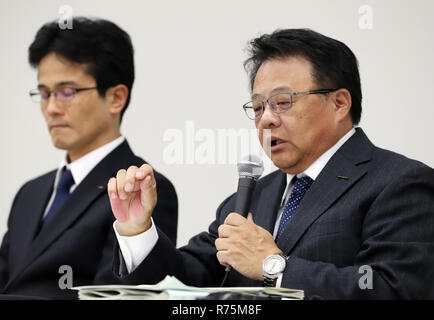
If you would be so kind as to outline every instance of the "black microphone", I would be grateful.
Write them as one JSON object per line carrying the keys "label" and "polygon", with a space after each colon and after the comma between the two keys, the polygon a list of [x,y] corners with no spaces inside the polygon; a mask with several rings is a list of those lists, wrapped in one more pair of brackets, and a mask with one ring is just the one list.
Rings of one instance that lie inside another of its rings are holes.
{"label": "black microphone", "polygon": [[[262,174],[264,170],[263,163],[259,157],[255,155],[246,155],[242,160],[238,162],[237,166],[239,175],[238,186],[236,197],[235,207],[234,211],[245,217],[247,217],[250,207],[252,195],[257,181]],[[220,287],[223,287],[232,268],[230,265],[227,265],[225,269],[225,275],[221,284]]]}

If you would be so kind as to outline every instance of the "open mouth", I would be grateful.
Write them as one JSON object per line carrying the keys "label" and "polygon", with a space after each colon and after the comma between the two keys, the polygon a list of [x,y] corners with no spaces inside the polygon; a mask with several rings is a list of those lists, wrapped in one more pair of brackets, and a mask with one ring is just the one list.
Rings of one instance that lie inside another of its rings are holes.
{"label": "open mouth", "polygon": [[285,141],[278,139],[272,139],[271,141],[271,145],[272,147],[282,143]]}
{"label": "open mouth", "polygon": [[270,146],[270,151],[273,152],[277,152],[283,149],[287,143],[288,142],[277,138],[271,137]]}

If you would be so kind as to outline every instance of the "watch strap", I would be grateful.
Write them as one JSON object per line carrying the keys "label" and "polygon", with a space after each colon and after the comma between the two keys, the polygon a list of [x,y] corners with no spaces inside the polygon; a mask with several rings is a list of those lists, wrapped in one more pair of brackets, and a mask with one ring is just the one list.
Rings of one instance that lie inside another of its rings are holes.
{"label": "watch strap", "polygon": [[263,285],[265,287],[275,287],[275,283],[276,279],[274,279],[267,277],[264,276]]}

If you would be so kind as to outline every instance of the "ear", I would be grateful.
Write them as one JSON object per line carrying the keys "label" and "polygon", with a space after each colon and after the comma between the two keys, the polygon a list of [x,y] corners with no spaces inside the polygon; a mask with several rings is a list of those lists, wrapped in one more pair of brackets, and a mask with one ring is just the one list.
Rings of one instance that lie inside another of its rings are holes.
{"label": "ear", "polygon": [[120,84],[109,88],[106,93],[106,100],[107,98],[110,104],[110,108],[109,110],[112,115],[116,115],[120,113],[124,108],[125,107],[129,92],[127,87],[122,84]]}
{"label": "ear", "polygon": [[350,115],[350,111],[352,103],[351,95],[349,91],[344,88],[342,88],[335,91],[332,96],[333,101],[334,105],[334,109],[337,121],[341,121],[346,118],[351,116]]}

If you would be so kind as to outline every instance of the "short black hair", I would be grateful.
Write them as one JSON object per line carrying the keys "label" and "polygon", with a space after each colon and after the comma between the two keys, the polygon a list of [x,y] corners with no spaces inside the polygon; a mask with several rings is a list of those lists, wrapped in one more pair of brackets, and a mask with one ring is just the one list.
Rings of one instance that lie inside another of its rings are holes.
{"label": "short black hair", "polygon": [[115,24],[107,20],[99,19],[92,19],[84,17],[74,17],[72,21],[72,29],[66,29],[62,30],[59,26],[58,21],[54,21],[47,23],[40,28],[29,48],[28,56],[29,62],[32,67],[37,68],[41,60],[48,54],[53,52],[60,55],[73,62],[86,64],[86,72],[95,78],[100,97],[104,97],[107,90],[111,87],[120,84],[124,84],[128,89],[128,95],[125,106],[120,115],[121,120],[123,115],[129,104],[133,84],[135,75],[134,70],[134,51],[130,37],[127,33]]}
{"label": "short black hair", "polygon": [[244,62],[244,66],[249,75],[250,85],[252,91],[254,82],[258,70],[262,63],[267,60],[284,58],[292,56],[300,56],[305,58],[312,64],[312,76],[317,85],[324,89],[345,88],[350,92],[352,100],[352,104],[350,112],[353,124],[358,124],[360,120],[362,111],[362,96],[360,78],[358,68],[358,62],[353,52],[343,43],[339,41],[328,37],[309,29],[285,29],[281,30],[277,30],[270,34],[265,34],[252,40],[249,44],[248,48],[249,58]]}

